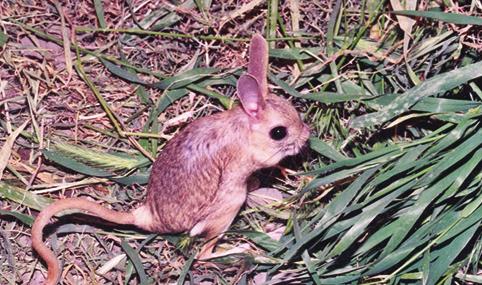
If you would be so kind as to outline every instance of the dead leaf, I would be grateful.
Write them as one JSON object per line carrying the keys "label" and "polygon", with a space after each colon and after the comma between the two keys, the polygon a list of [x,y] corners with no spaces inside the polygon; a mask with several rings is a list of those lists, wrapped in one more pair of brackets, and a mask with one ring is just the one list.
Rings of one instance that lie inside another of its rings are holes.
{"label": "dead leaf", "polygon": [[429,116],[431,114],[422,113],[424,114],[418,114],[414,113],[416,114],[410,114],[402,116],[398,118],[383,128],[384,129],[388,129],[393,127],[407,120],[414,118]]}
{"label": "dead leaf", "polygon": [[126,256],[126,254],[120,254],[115,256],[106,262],[99,268],[96,271],[96,273],[100,275],[104,275],[114,268],[114,267],[119,265],[119,264]]}
{"label": "dead leaf", "polygon": [[[59,45],[53,42],[34,37],[33,35],[29,37],[24,37],[20,39],[20,44],[22,47],[21,53],[25,56],[30,57],[41,60],[44,59],[53,63],[56,69],[62,69],[66,66],[64,53],[64,49]],[[56,32],[58,29],[56,26],[51,29]]]}
{"label": "dead leaf", "polygon": [[228,249],[224,249],[220,247],[218,247],[218,250],[209,257],[211,258],[217,258],[226,256],[234,254],[239,254],[248,252],[251,250],[251,246],[247,243],[242,243]]}
{"label": "dead leaf", "polygon": [[225,16],[221,19],[221,27],[227,22],[236,18],[252,10],[257,6],[265,2],[266,1],[259,0],[255,0],[247,3],[242,6],[238,9]]}
{"label": "dead leaf", "polygon": [[[404,32],[404,56],[406,56],[408,52],[408,45],[410,40],[412,36],[411,32],[414,25],[416,21],[410,17],[401,15],[396,15],[397,20],[400,27]],[[405,10],[416,10],[416,0],[408,0],[404,1],[404,7],[399,0],[390,0],[390,2],[394,11]]]}
{"label": "dead leaf", "polygon": [[8,164],[9,159],[11,154],[14,143],[19,134],[22,132],[29,122],[31,120],[27,120],[19,127],[12,133],[9,135],[4,144],[0,152],[0,180],[1,182],[4,170]]}
{"label": "dead leaf", "polygon": [[281,237],[283,236],[286,229],[286,226],[277,223],[275,224],[269,224],[265,227],[265,231],[268,236],[272,239],[278,241],[280,241]]}
{"label": "dead leaf", "polygon": [[61,24],[61,31],[63,40],[64,56],[65,60],[66,70],[68,74],[68,80],[69,82],[73,72],[72,64],[71,47],[71,45],[69,36],[69,32],[66,23],[65,19],[65,15],[63,11],[63,9],[59,2],[55,1],[54,0],[54,4],[60,16]]}
{"label": "dead leaf", "polygon": [[[18,171],[26,172],[32,175],[35,173],[36,169],[33,167],[22,162],[17,160],[14,160],[10,162],[11,166],[12,166]],[[43,183],[52,184],[56,182],[61,180],[62,179],[54,174],[46,172],[41,172],[37,173],[37,178],[39,178]]]}
{"label": "dead leaf", "polygon": [[262,272],[257,274],[253,277],[253,284],[256,285],[264,284],[267,280],[267,274],[266,272]]}
{"label": "dead leaf", "polygon": [[272,188],[259,188],[259,189],[249,192],[247,200],[247,203],[249,207],[253,207],[266,205],[271,203],[280,201],[284,198],[282,192],[276,189]]}

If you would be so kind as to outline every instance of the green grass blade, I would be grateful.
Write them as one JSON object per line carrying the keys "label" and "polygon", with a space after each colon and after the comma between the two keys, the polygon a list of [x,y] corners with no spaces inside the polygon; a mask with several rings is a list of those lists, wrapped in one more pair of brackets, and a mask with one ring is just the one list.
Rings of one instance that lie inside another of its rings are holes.
{"label": "green grass blade", "polygon": [[364,115],[357,117],[351,121],[351,127],[356,128],[363,128],[381,124],[410,109],[410,108],[424,97],[434,95],[445,92],[478,77],[482,76],[482,62],[478,62],[458,69],[437,75],[410,89],[393,100],[391,104],[387,106],[384,110],[374,113]]}
{"label": "green grass blade", "polygon": [[178,285],[181,285],[185,283],[185,279],[193,263],[195,258],[195,254],[193,254],[186,262],[184,265],[177,282]]}
{"label": "green grass blade", "polygon": [[94,7],[99,25],[100,28],[106,28],[107,26],[104,15],[104,11],[103,7],[102,2],[101,0],[94,0]]}
{"label": "green grass blade", "polygon": [[147,83],[140,79],[137,75],[137,74],[130,71],[126,69],[120,67],[105,59],[101,58],[100,59],[101,63],[112,73],[120,78],[129,82],[134,83],[145,85],[147,84]]}
{"label": "green grass blade", "polygon": [[146,274],[141,260],[139,254],[124,240],[126,239],[122,239],[121,244],[121,246],[133,264],[139,277],[139,284],[144,285],[145,285],[149,284],[147,275]]}
{"label": "green grass blade", "polygon": [[2,47],[7,43],[8,39],[8,35],[2,31],[0,31],[0,47]]}
{"label": "green grass blade", "polygon": [[256,244],[261,247],[270,251],[275,250],[280,247],[280,242],[276,241],[266,234],[262,232],[250,231],[237,231],[234,233],[239,234],[245,236],[251,240]]}
{"label": "green grass blade", "polygon": [[[12,211],[0,210],[0,216],[11,216],[19,220],[24,224],[31,227],[34,221],[34,217],[17,212]],[[0,192],[3,191],[3,185],[0,184]],[[2,196],[1,193],[0,196]]]}
{"label": "green grass blade", "polygon": [[3,182],[0,182],[0,198],[9,200],[36,210],[40,211],[47,206],[52,203],[52,199],[47,198],[40,195],[35,194],[29,191],[27,191],[18,187],[13,186]]}
{"label": "green grass blade", "polygon": [[424,11],[402,10],[397,11],[393,11],[394,14],[409,16],[414,16],[427,18],[441,21],[449,23],[464,25],[478,25],[478,26],[482,25],[482,18],[474,16],[470,16],[461,14],[441,12],[435,11]]}
{"label": "green grass blade", "polygon": [[312,279],[315,284],[319,285],[323,284],[318,275],[316,271],[313,263],[308,253],[309,252],[305,250],[302,255],[302,258],[305,265]]}
{"label": "green grass blade", "polygon": [[331,159],[335,161],[343,160],[347,158],[347,157],[338,152],[337,150],[323,141],[317,138],[311,137],[309,140],[309,144],[311,149],[326,157]]}
{"label": "green grass blade", "polygon": [[199,80],[204,78],[213,76],[213,75],[220,70],[216,68],[196,68],[187,71],[181,74],[176,75],[165,79],[156,83],[148,84],[148,86],[154,88],[163,90],[168,88],[171,89],[177,89],[191,84]]}
{"label": "green grass blade", "polygon": [[344,251],[359,237],[363,234],[364,230],[376,217],[387,209],[388,205],[411,185],[408,184],[403,187],[389,194],[370,205],[363,208],[362,213],[354,223],[352,227],[344,234],[342,238],[328,255],[328,257],[333,257],[340,254]]}
{"label": "green grass blade", "polygon": [[[50,150],[44,150],[43,153],[49,159],[61,165],[82,173],[91,175],[92,176],[99,176],[103,177],[108,176],[112,176],[115,171],[129,171],[141,167],[149,165],[150,161],[143,157],[128,156],[128,155],[121,153],[109,153],[102,151],[97,151],[89,148],[63,143],[58,143]],[[94,175],[95,171],[99,171],[98,175]]]}

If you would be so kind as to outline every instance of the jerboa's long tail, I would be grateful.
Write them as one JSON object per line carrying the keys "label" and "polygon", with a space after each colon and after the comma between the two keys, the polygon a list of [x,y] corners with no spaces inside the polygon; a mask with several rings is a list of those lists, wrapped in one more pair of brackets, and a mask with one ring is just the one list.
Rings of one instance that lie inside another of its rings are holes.
{"label": "jerboa's long tail", "polygon": [[46,262],[48,269],[48,276],[45,285],[56,285],[59,280],[61,272],[60,264],[56,256],[42,241],[43,230],[53,216],[62,211],[67,210],[77,209],[85,211],[93,216],[97,216],[107,221],[119,224],[126,224],[124,225],[134,224],[134,215],[129,212],[120,212],[108,209],[94,202],[81,198],[68,198],[66,199],[58,200],[42,210],[35,220],[32,229],[32,245],[42,259]]}

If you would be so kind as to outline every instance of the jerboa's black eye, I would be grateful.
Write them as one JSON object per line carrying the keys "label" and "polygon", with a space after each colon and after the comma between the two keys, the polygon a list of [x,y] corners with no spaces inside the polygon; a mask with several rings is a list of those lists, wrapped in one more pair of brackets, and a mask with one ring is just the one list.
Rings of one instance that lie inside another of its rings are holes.
{"label": "jerboa's black eye", "polygon": [[277,141],[281,140],[286,137],[287,133],[287,128],[283,126],[277,126],[270,130],[270,136],[273,140],[277,140]]}

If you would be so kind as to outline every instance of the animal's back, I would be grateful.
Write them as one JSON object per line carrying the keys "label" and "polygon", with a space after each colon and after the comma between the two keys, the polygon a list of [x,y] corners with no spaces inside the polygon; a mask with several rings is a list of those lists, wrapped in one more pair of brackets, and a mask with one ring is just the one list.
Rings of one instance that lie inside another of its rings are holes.
{"label": "animal's back", "polygon": [[219,127],[220,121],[226,127],[226,120],[236,118],[236,116],[227,116],[227,113],[240,112],[236,108],[230,111],[219,113],[194,121],[172,139],[161,152],[153,165],[150,177],[148,196],[146,200],[156,222],[154,231],[170,233],[188,231],[199,221],[209,214],[209,207],[212,207],[227,166],[235,157],[238,150],[234,149],[232,145],[237,145],[238,138],[244,130],[234,127],[235,131]]}

